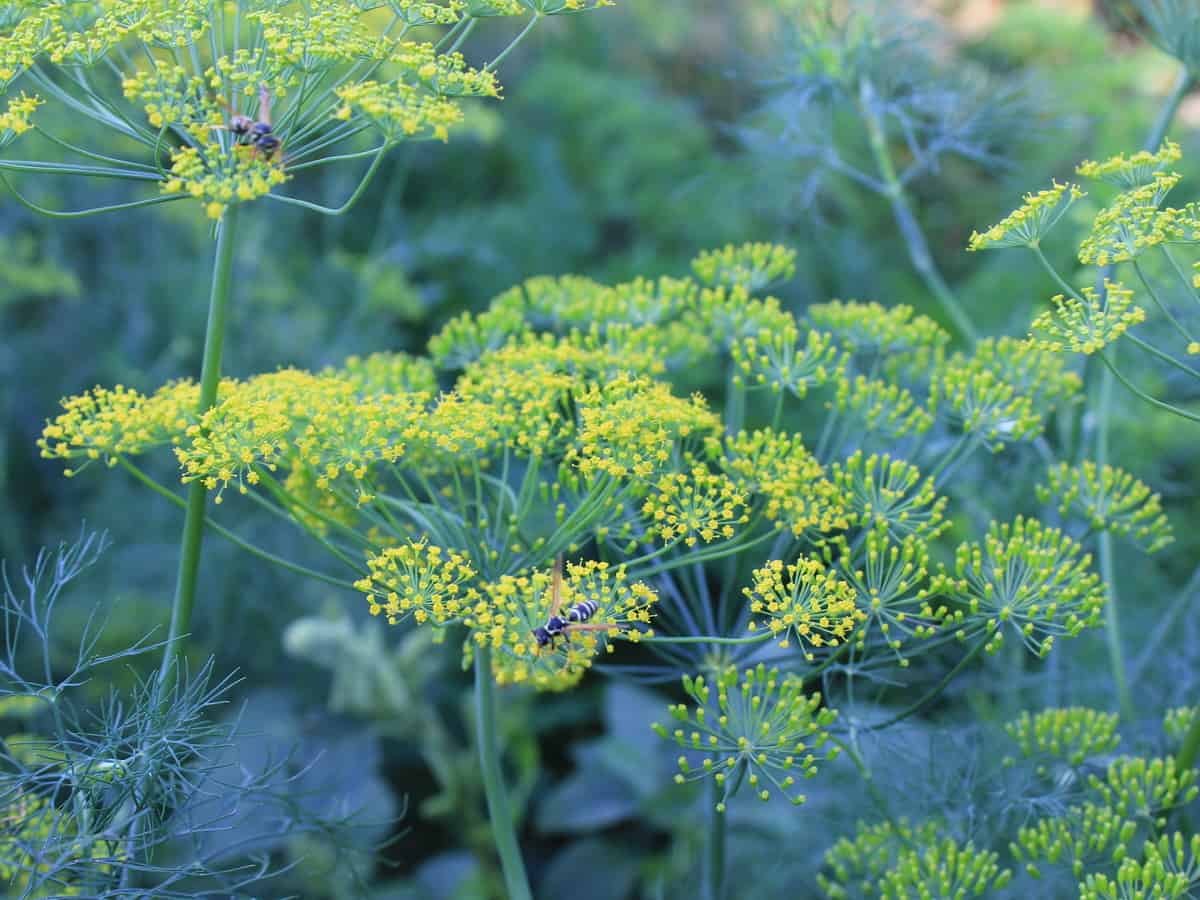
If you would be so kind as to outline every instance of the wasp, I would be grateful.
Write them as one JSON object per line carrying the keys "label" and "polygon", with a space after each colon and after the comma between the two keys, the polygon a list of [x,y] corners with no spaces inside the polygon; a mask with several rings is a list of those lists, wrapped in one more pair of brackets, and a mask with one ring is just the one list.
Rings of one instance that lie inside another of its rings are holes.
{"label": "wasp", "polygon": [[235,112],[230,108],[231,115],[227,126],[213,126],[227,129],[233,134],[237,143],[252,147],[255,155],[261,153],[268,162],[281,147],[282,142],[274,130],[271,119],[271,95],[266,85],[261,85],[259,93],[260,106],[257,119]]}
{"label": "wasp", "polygon": [[598,612],[599,605],[595,600],[587,599],[562,610],[562,554],[556,557],[553,570],[551,593],[552,600],[550,614],[545,624],[535,629],[533,633],[539,649],[553,644],[556,637],[567,633],[568,627],[575,630],[610,631],[611,625],[587,624],[588,620]]}

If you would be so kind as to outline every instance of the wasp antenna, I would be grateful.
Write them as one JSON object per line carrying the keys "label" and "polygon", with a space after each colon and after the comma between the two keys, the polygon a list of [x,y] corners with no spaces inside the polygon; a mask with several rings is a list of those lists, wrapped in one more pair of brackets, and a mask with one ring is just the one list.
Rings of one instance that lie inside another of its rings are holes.
{"label": "wasp antenna", "polygon": [[562,580],[563,558],[562,554],[558,554],[555,559],[553,568],[552,585],[552,604],[550,614],[552,617],[558,614],[562,604]]}

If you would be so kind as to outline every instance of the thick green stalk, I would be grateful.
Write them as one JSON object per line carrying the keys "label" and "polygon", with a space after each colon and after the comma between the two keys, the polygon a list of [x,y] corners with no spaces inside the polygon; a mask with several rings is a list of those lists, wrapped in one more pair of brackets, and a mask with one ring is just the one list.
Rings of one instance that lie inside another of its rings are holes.
{"label": "thick green stalk", "polygon": [[937,267],[922,230],[912,210],[907,196],[893,164],[883,126],[873,105],[873,101],[867,96],[860,105],[874,159],[896,222],[907,249],[912,265],[930,292],[938,302],[960,336],[970,342],[976,341],[977,332],[965,311]]}
{"label": "thick green stalk", "polygon": [[[160,681],[165,683],[184,650],[184,636],[190,627],[195,598],[204,526],[207,489],[199,479],[189,484],[185,520],[180,545],[180,558],[167,642],[160,671]],[[214,405],[220,378],[222,350],[231,289],[235,236],[238,208],[235,204],[226,210],[219,226],[211,286],[209,308],[203,354],[198,412],[202,413]]]}
{"label": "thick green stalk", "polygon": [[[712,794],[709,812],[709,829],[708,844],[706,849],[704,882],[706,891],[705,896],[706,900],[724,900],[727,833],[727,812],[723,810],[724,789],[714,781],[712,787]],[[722,808],[718,809],[719,803]]]}
{"label": "thick green stalk", "polygon": [[[1106,530],[1098,536],[1098,559],[1107,594],[1106,635],[1110,665],[1117,693],[1119,710],[1126,723],[1136,721],[1135,711],[1124,665],[1111,535]],[[1096,464],[1102,467],[1109,462],[1109,436],[1114,374],[1112,364],[1105,358],[1106,365],[1100,372],[1099,394],[1096,412]],[[1191,74],[1186,68],[1180,72],[1173,90],[1164,103],[1143,146],[1152,152],[1161,144],[1181,102],[1193,83]],[[1193,729],[1196,743],[1200,746],[1200,720]],[[1105,280],[1112,272],[1107,268],[1100,279],[1101,291]]]}
{"label": "thick green stalk", "polygon": [[500,766],[500,751],[497,739],[495,689],[491,673],[490,648],[483,646],[475,649],[475,678],[476,730],[481,770],[495,847],[500,859],[509,900],[533,900],[513,826],[514,822]]}

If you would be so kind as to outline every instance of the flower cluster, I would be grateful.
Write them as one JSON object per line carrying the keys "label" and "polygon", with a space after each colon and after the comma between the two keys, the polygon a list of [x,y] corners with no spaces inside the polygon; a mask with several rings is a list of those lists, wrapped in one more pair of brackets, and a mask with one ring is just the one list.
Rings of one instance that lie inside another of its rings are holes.
{"label": "flower cluster", "polygon": [[818,872],[817,879],[819,887],[830,900],[848,900],[859,895],[859,885],[877,890],[879,878],[896,866],[902,856],[914,848],[932,844],[938,840],[941,830],[937,822],[927,821],[913,825],[904,816],[897,819],[874,824],[860,822],[852,838],[842,837],[825,852],[824,861],[828,874]]}
{"label": "flower cluster", "polygon": [[1167,195],[1178,183],[1181,175],[1157,173],[1150,183],[1119,194],[1110,205],[1097,214],[1090,232],[1080,244],[1078,257],[1081,263],[1102,266],[1133,260],[1150,248],[1178,238],[1187,230],[1195,231],[1195,224],[1185,211],[1161,207]]}
{"label": "flower cluster", "polygon": [[974,251],[985,249],[1012,247],[1036,247],[1044,236],[1058,223],[1074,203],[1085,194],[1074,184],[1054,182],[1051,188],[1026,195],[1022,205],[998,223],[981,233],[975,231],[970,238],[967,249]]}
{"label": "flower cluster", "polygon": [[1173,541],[1172,529],[1162,509],[1160,497],[1146,485],[1123,470],[1110,466],[1099,467],[1094,462],[1086,461],[1074,467],[1065,462],[1052,467],[1047,474],[1047,482],[1036,487],[1040,501],[1057,503],[1060,514],[1074,513],[1083,517],[1093,531],[1108,531],[1130,538],[1153,554]]}
{"label": "flower cluster", "polygon": [[1050,298],[1054,309],[1041,312],[1031,324],[1031,336],[1039,347],[1056,352],[1068,351],[1090,355],[1114,342],[1129,329],[1145,320],[1145,310],[1132,300],[1133,292],[1119,284],[1106,280],[1103,292],[1098,292],[1091,286],[1083,288],[1080,296],[1066,298],[1061,294]]}
{"label": "flower cluster", "polygon": [[[717,803],[717,812],[724,812],[728,802],[745,782],[754,795],[765,802],[777,791],[798,806],[807,798],[796,791],[798,779],[817,775],[818,754],[828,743],[827,729],[837,717],[833,711],[822,707],[820,694],[805,695],[801,678],[759,665],[741,672],[731,667],[715,674],[712,685],[702,676],[683,676],[683,688],[694,705],[676,704],[668,708],[676,724],[672,729],[655,722],[654,731],[689,752],[678,759],[677,782],[711,777],[723,791],[723,799]],[[824,752],[828,758],[837,755],[835,745]]]}
{"label": "flower cluster", "polygon": [[[80,72],[56,91],[76,110],[141,145],[151,159],[106,169],[113,176],[156,170],[163,173],[160,186],[167,195],[198,198],[209,216],[220,219],[228,206],[268,196],[289,178],[292,161],[307,167],[367,155],[370,151],[346,153],[346,141],[371,130],[381,139],[362,185],[373,175],[383,154],[400,141],[424,138],[447,140],[450,127],[462,120],[461,97],[499,97],[494,67],[471,68],[457,49],[442,52],[438,43],[411,39],[425,27],[460,29],[487,15],[563,15],[608,4],[580,0],[471,2],[460,0],[390,0],[390,19],[375,12],[386,4],[321,0],[296,5],[268,0],[241,0],[232,16],[228,5],[190,0],[97,0],[93,2],[28,4],[10,13],[0,40],[0,80],[4,89],[40,62]],[[124,98],[142,109],[145,121],[112,112],[117,105],[85,71],[102,64],[119,77]],[[32,102],[21,95],[0,118],[0,144],[28,128]]]}
{"label": "flower cluster", "polygon": [[738,529],[749,521],[746,496],[727,475],[712,472],[705,467],[697,465],[685,472],[668,473],[657,480],[642,506],[642,513],[649,524],[648,535],[665,543],[681,541],[689,548],[699,541],[706,543],[733,539]]}
{"label": "flower cluster", "polygon": [[845,460],[831,467],[830,478],[841,494],[852,525],[862,528],[882,527],[899,538],[912,534],[926,540],[934,539],[948,527],[945,517],[947,498],[937,495],[932,478],[923,478],[918,468],[907,461],[884,454],[864,455],[860,449]]}
{"label": "flower cluster", "polygon": [[1031,519],[1019,517],[1011,523],[993,523],[983,544],[964,543],[957,549],[952,574],[944,568],[932,579],[932,591],[957,599],[966,606],[965,617],[982,627],[989,640],[988,650],[996,650],[1006,629],[1011,628],[1031,651],[1043,656],[1051,649],[1056,635],[1074,636],[1084,628],[1098,625],[1106,597],[1103,585],[1090,568],[1091,559],[1071,537]]}
{"label": "flower cluster", "polygon": [[[498,683],[528,683],[541,690],[561,690],[576,684],[601,648],[612,649],[611,640],[618,638],[635,642],[654,633],[648,626],[657,595],[648,585],[630,579],[625,568],[593,560],[569,563],[560,582],[548,571],[538,569],[515,575],[506,575],[481,587],[479,598],[465,618],[475,644],[492,648],[493,673]],[[546,647],[539,646],[535,631],[546,626],[552,615],[568,620],[571,608],[594,608],[579,624],[570,624]]]}
{"label": "flower cluster", "polygon": [[[785,565],[782,560],[772,560],[754,571],[752,586],[743,589],[753,615],[762,617],[772,636],[782,638],[779,645],[787,647],[793,635],[809,660],[815,659],[814,649],[839,646],[848,640],[857,625],[866,615],[856,607],[856,590],[815,559],[801,557],[796,562]],[[750,630],[755,631],[758,623],[751,621]]]}
{"label": "flower cluster", "polygon": [[849,526],[842,493],[825,475],[823,467],[805,447],[801,436],[765,429],[740,433],[722,442],[709,441],[709,452],[742,489],[766,498],[765,515],[776,527],[790,530],[797,538],[807,532],[824,533]]}
{"label": "flower cluster", "polygon": [[1118,716],[1114,713],[1106,713],[1083,707],[1046,709],[1034,715],[1027,712],[1005,726],[1007,733],[1017,744],[1024,757],[1040,756],[1060,759],[1072,766],[1079,766],[1089,759],[1112,752],[1121,740],[1116,731]]}
{"label": "flower cluster", "polygon": [[461,553],[430,545],[423,539],[387,548],[367,558],[370,574],[356,582],[355,587],[365,594],[372,615],[385,615],[389,623],[394,625],[410,616],[418,623],[430,622],[441,626],[458,617],[477,600],[478,594],[471,584],[477,573]]}
{"label": "flower cluster", "polygon": [[10,98],[6,110],[0,114],[0,146],[4,146],[12,139],[24,133],[33,127],[30,119],[34,112],[44,101],[36,96],[28,96],[22,92],[18,97]]}
{"label": "flower cluster", "polygon": [[971,841],[961,845],[948,836],[940,841],[901,855],[894,867],[883,874],[878,885],[880,900],[908,900],[914,898],[933,900],[956,900],[973,895],[982,896],[989,892],[1002,890],[1011,880],[1011,870],[1000,868],[997,852],[976,848]]}
{"label": "flower cluster", "polygon": [[857,606],[862,623],[855,636],[858,648],[864,651],[872,640],[881,641],[903,669],[911,664],[904,647],[910,638],[923,639],[933,637],[947,617],[947,609],[933,606],[928,585],[928,547],[924,540],[911,534],[898,541],[881,525],[866,531],[859,548],[852,547],[843,540],[832,542],[826,552],[835,560],[841,578],[855,590]]}
{"label": "flower cluster", "polygon": [[844,352],[834,344],[830,335],[814,330],[808,331],[803,344],[799,343],[797,327],[791,326],[781,331],[763,333],[745,338],[733,344],[731,350],[733,364],[740,370],[740,377],[749,387],[769,389],[773,393],[786,391],[799,398],[805,397],[811,387],[823,386],[842,374]]}
{"label": "flower cluster", "polygon": [[709,286],[741,286],[752,292],[761,290],[775,282],[789,279],[794,275],[796,254],[791,248],[767,243],[749,243],[738,246],[729,245],[721,249],[701,253],[692,263],[693,270],[702,283]]}
{"label": "flower cluster", "polygon": [[1081,176],[1109,183],[1124,189],[1133,189],[1153,183],[1156,176],[1168,167],[1181,159],[1182,153],[1177,143],[1167,140],[1155,151],[1141,150],[1127,157],[1122,153],[1101,162],[1086,160],[1077,165],[1076,172]]}

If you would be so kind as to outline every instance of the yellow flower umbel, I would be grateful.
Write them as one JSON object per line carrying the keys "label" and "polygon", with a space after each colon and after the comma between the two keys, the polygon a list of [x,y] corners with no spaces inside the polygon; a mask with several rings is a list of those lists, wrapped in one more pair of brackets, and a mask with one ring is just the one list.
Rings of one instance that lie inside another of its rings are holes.
{"label": "yellow flower umbel", "polygon": [[718,250],[705,251],[692,260],[692,269],[703,284],[711,287],[720,285],[728,287],[739,286],[751,292],[757,292],[777,281],[788,281],[795,273],[796,252],[789,247],[765,243],[747,243],[739,246],[729,245]]}
{"label": "yellow flower umbel", "polygon": [[9,100],[6,110],[0,114],[0,148],[4,147],[14,139],[32,128],[31,116],[44,101],[35,96],[31,97],[23,93]]}
{"label": "yellow flower umbel", "polygon": [[411,617],[418,624],[430,623],[440,626],[460,617],[474,602],[478,596],[473,584],[476,572],[460,552],[430,545],[423,539],[394,547],[388,547],[366,558],[370,573],[354,584],[367,598],[372,616],[384,615],[390,624],[397,624]]}
{"label": "yellow flower umbel", "polygon": [[[794,563],[785,565],[781,560],[772,560],[753,572],[753,586],[742,589],[749,602],[752,615],[760,617],[774,637],[783,637],[779,645],[787,647],[793,635],[810,661],[815,658],[814,648],[839,647],[845,642],[865,615],[855,604],[856,590],[817,560],[802,557]],[[750,631],[756,631],[759,623],[751,621]]]}
{"label": "yellow flower umbel", "polygon": [[1090,232],[1080,244],[1078,256],[1080,262],[1087,265],[1106,266],[1135,259],[1149,248],[1166,243],[1181,236],[1181,229],[1189,224],[1181,210],[1161,208],[1166,196],[1178,183],[1181,177],[1177,174],[1156,173],[1151,183],[1127,191],[1117,196],[1112,204],[1097,214]]}
{"label": "yellow flower umbel", "polygon": [[1040,313],[1031,324],[1031,337],[1039,347],[1056,352],[1067,351],[1089,355],[1114,342],[1129,329],[1145,319],[1145,310],[1132,301],[1133,292],[1119,284],[1106,280],[1102,295],[1090,286],[1082,288],[1081,298],[1057,295],[1050,299],[1054,308]]}
{"label": "yellow flower umbel", "polygon": [[[768,801],[774,793],[782,794],[797,806],[807,799],[797,791],[799,779],[817,775],[818,752],[828,744],[826,730],[837,717],[834,711],[822,706],[820,694],[805,695],[802,679],[791,673],[784,674],[761,665],[740,673],[736,668],[726,668],[715,675],[711,686],[703,676],[683,676],[683,687],[694,705],[679,704],[668,707],[676,726],[671,730],[656,722],[652,727],[663,738],[672,740],[688,753],[678,758],[680,773],[675,776],[677,783],[711,777],[724,792],[715,809],[724,813],[728,802],[744,783],[759,800]],[[836,744],[824,752],[828,759],[837,755]]]}
{"label": "yellow flower umbel", "polygon": [[902,668],[908,668],[913,650],[910,639],[922,640],[934,636],[947,616],[947,610],[931,604],[928,577],[928,546],[921,538],[910,534],[900,540],[894,539],[883,526],[875,526],[861,537],[861,546],[853,546],[843,539],[833,541],[826,551],[842,580],[852,587],[862,623],[853,637],[859,650],[865,654],[885,646]]}
{"label": "yellow flower umbel", "polygon": [[885,307],[877,302],[835,301],[809,306],[806,317],[816,328],[833,336],[837,344],[847,348],[861,371],[876,370],[911,383],[927,381],[930,369],[943,359],[951,335],[929,317],[914,314],[912,307],[903,304]]}
{"label": "yellow flower umbel", "polygon": [[1008,216],[982,233],[973,232],[967,246],[970,251],[1009,247],[1036,247],[1044,236],[1059,222],[1075,201],[1085,195],[1076,185],[1054,182],[1050,189],[1025,195],[1023,204]]}
{"label": "yellow flower umbel", "polygon": [[1108,531],[1127,537],[1145,548],[1147,553],[1154,553],[1174,540],[1169,522],[1162,510],[1160,497],[1146,485],[1123,470],[1109,466],[1098,467],[1093,461],[1085,461],[1076,467],[1062,462],[1049,470],[1046,483],[1037,487],[1038,498],[1043,502],[1055,502],[1063,516],[1073,513],[1082,516],[1092,531]]}
{"label": "yellow flower umbel", "polygon": [[[625,568],[594,560],[567,564],[556,598],[552,572],[540,569],[517,575],[507,575],[482,587],[480,596],[465,618],[475,644],[492,648],[493,674],[499,684],[528,683],[540,690],[561,690],[575,685],[601,649],[612,650],[612,640],[636,641],[654,634],[649,625],[657,594],[644,583],[629,580]],[[549,646],[539,648],[534,631],[545,626],[553,613],[567,620],[570,608],[589,601],[595,605],[595,611],[581,624],[566,627],[564,633],[554,638]]]}
{"label": "yellow flower umbel", "polygon": [[778,528],[789,529],[797,538],[807,533],[822,534],[849,526],[842,496],[834,484],[825,477],[823,467],[806,448],[800,435],[763,429],[752,432],[743,431],[723,442],[713,439],[709,441],[709,454],[741,489],[765,499],[764,515]]}
{"label": "yellow flower umbel", "polygon": [[990,653],[1000,646],[1005,630],[1012,630],[1031,652],[1043,656],[1051,650],[1056,636],[1075,636],[1084,628],[1098,625],[1106,597],[1103,583],[1090,569],[1091,559],[1071,537],[1036,521],[1019,517],[1011,523],[993,523],[983,544],[963,543],[957,550],[952,574],[944,569],[932,580],[931,590],[963,604],[964,629],[982,631]]}
{"label": "yellow flower umbel", "polygon": [[930,846],[920,847],[902,855],[895,866],[879,879],[878,888],[880,900],[907,900],[918,897],[930,900],[952,900],[972,896],[985,896],[991,892],[1002,890],[1011,881],[1012,871],[999,867],[999,855],[994,851],[978,849],[969,841],[962,845],[948,837]]}
{"label": "yellow flower umbel", "polygon": [[947,499],[936,494],[932,478],[922,479],[920,470],[910,463],[886,454],[872,454],[866,457],[861,450],[831,468],[830,478],[842,495],[851,524],[866,529],[880,526],[900,538],[912,534],[928,540],[936,537],[950,525],[943,518]]}
{"label": "yellow flower umbel", "polygon": [[830,900],[847,900],[877,889],[878,879],[897,865],[903,857],[913,852],[914,848],[929,846],[936,842],[942,831],[937,822],[923,822],[914,826],[904,816],[894,820],[871,825],[860,821],[853,838],[840,838],[824,855],[824,863],[829,873],[817,873],[817,883]]}
{"label": "yellow flower umbel", "polygon": [[692,548],[699,541],[706,543],[734,538],[739,527],[749,522],[746,497],[728,476],[710,471],[703,466],[693,466],[689,471],[669,473],[656,481],[641,510],[646,521],[648,536],[667,544],[681,543]]}
{"label": "yellow flower umbel", "polygon": [[767,332],[737,341],[730,347],[733,364],[740,371],[738,377],[750,388],[763,388],[775,393],[786,391],[799,399],[805,397],[811,387],[819,387],[840,376],[844,367],[844,352],[835,345],[830,335],[813,330],[808,331],[803,343],[799,342],[798,327],[791,325],[781,331]]}
{"label": "yellow flower umbel", "polygon": [[1182,158],[1182,151],[1177,143],[1167,139],[1156,152],[1142,150],[1127,157],[1122,153],[1101,162],[1087,160],[1077,165],[1076,172],[1081,176],[1109,183],[1124,189],[1138,188],[1153,183],[1156,175]]}
{"label": "yellow flower umbel", "polygon": [[1017,719],[1006,724],[1005,729],[1025,757],[1045,757],[1061,760],[1074,767],[1082,766],[1089,759],[1111,753],[1121,741],[1116,729],[1118,717],[1116,713],[1107,713],[1083,707],[1045,709],[1035,715],[1025,712]]}
{"label": "yellow flower umbel", "polygon": [[[237,4],[189,0],[95,0],[91,2],[22,4],[8,10],[0,27],[0,93],[37,65],[37,79],[52,78],[45,70],[53,65],[73,73],[55,91],[74,111],[141,147],[148,159],[127,161],[81,152],[106,164],[89,166],[88,174],[141,179],[162,172],[163,199],[195,198],[210,218],[220,219],[229,206],[268,197],[330,214],[343,213],[362,193],[386,153],[400,141],[447,138],[451,127],[462,120],[461,97],[499,97],[494,63],[472,68],[457,50],[442,52],[436,42],[413,39],[434,29],[461,29],[465,34],[480,16],[565,14],[605,4],[567,0],[551,3],[392,0],[386,4],[339,0],[281,3],[276,0],[238,0]],[[275,192],[294,170],[371,156],[359,186],[342,207],[323,207]],[[0,119],[0,147],[29,126],[30,102],[22,95]],[[141,109],[144,119],[121,112],[120,98],[106,95],[110,75],[116,75],[125,99]],[[374,132],[378,146],[366,150],[356,136]],[[89,68],[102,68],[101,79],[87,77]]]}

